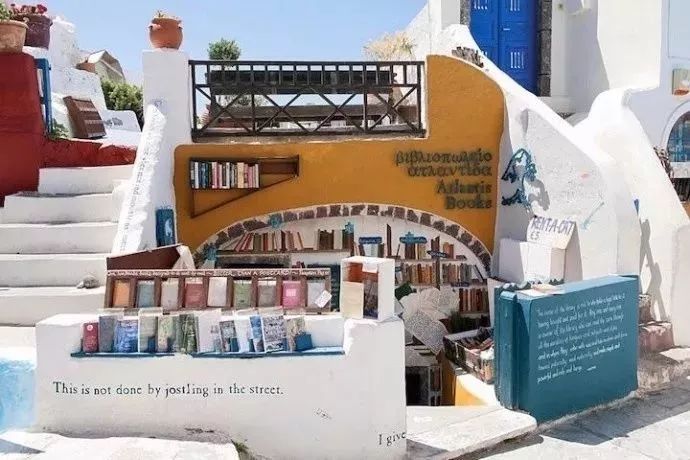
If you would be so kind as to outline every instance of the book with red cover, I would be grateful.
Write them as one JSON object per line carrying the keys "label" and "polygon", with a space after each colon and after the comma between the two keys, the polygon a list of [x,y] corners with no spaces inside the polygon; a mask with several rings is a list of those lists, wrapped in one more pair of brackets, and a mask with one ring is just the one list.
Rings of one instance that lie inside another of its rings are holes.
{"label": "book with red cover", "polygon": [[82,351],[85,353],[97,353],[99,349],[98,346],[98,322],[91,322],[83,324],[83,334]]}
{"label": "book with red cover", "polygon": [[187,280],[185,287],[185,301],[184,308],[203,308],[204,292],[203,285],[201,281],[197,281]]}
{"label": "book with red cover", "polygon": [[302,283],[299,281],[293,281],[287,280],[282,282],[282,306],[286,309],[296,309],[304,307],[304,296],[302,292]]}

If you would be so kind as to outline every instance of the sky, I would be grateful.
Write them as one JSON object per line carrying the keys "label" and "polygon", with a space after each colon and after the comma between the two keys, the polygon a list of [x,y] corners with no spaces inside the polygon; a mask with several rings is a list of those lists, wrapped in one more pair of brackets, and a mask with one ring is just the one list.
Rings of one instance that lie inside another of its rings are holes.
{"label": "sky", "polygon": [[242,59],[319,60],[362,60],[362,47],[369,41],[387,33],[403,29],[424,5],[427,0],[177,0],[44,0],[50,14],[59,15],[75,24],[79,47],[90,52],[105,49],[119,59],[130,79],[141,82],[141,51],[150,47],[148,39],[148,25],[156,10],[160,9],[182,19],[184,38],[182,48],[194,59],[206,59],[208,43],[222,38],[236,39],[242,49]]}

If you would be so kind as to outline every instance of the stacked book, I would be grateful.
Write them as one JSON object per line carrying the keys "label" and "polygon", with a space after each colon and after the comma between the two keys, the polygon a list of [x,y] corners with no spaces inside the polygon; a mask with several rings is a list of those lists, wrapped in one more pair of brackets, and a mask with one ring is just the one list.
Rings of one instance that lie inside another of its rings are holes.
{"label": "stacked book", "polygon": [[440,237],[436,237],[431,240],[431,251],[436,252],[441,252],[445,254],[447,258],[455,259],[455,245],[448,242],[440,243]]}
{"label": "stacked book", "polygon": [[427,254],[427,243],[404,243],[404,259],[425,259],[429,258]]}
{"label": "stacked book", "polygon": [[679,179],[673,179],[673,183],[677,193],[681,201],[690,201],[690,178],[681,178]]}
{"label": "stacked book", "polygon": [[219,190],[220,189],[248,189],[260,187],[259,172],[259,165],[241,162],[197,161],[190,161],[190,182],[191,188],[196,190],[203,189]]}
{"label": "stacked book", "polygon": [[470,264],[443,263],[441,266],[441,279],[443,284],[449,284],[456,285],[469,284],[473,282],[474,270],[474,266]]}
{"label": "stacked book", "polygon": [[99,315],[98,321],[83,324],[82,353],[268,353],[282,351],[303,351],[312,348],[311,337],[306,332],[304,316],[285,317],[282,311],[274,309],[266,309],[262,311],[253,310],[224,317],[219,309],[173,314],[164,314],[162,309],[139,310],[138,316],[125,316],[123,311],[111,311]]}
{"label": "stacked book", "polygon": [[465,313],[489,313],[489,304],[488,289],[485,287],[464,287],[459,289],[459,311]]}

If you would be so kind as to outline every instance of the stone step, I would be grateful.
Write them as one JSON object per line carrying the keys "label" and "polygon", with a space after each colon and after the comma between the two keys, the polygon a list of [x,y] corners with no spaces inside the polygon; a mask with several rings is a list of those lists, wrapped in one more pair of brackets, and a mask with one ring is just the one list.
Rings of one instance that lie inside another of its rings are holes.
{"label": "stone step", "polygon": [[105,288],[101,287],[93,289],[77,289],[73,287],[33,287],[29,288],[0,288],[0,324],[11,325],[32,326],[42,320],[57,314],[66,313],[70,314],[93,313],[104,306]]}
{"label": "stone step", "polygon": [[22,192],[14,195],[7,196],[5,202],[5,209],[3,219],[3,223],[54,223],[77,222],[104,222],[117,221],[119,209],[116,211],[112,193],[73,195],[42,194],[33,192]]}
{"label": "stone step", "polygon": [[87,222],[85,223],[51,224],[0,224],[0,254],[42,254],[59,253],[63,254],[80,253],[107,253],[111,251],[118,224],[110,222],[100,223]]}
{"label": "stone step", "polygon": [[129,180],[132,172],[132,165],[123,165],[119,166],[85,167],[71,168],[44,168],[39,170],[39,183],[38,192],[45,194],[82,194],[109,193],[113,191],[116,181],[125,180]]}
{"label": "stone step", "polygon": [[96,277],[100,285],[104,285],[105,281],[106,264],[105,260],[108,254],[0,254],[0,286],[13,287],[60,286],[76,286],[85,276],[90,275]]}
{"label": "stone step", "polygon": [[641,353],[658,353],[669,349],[674,346],[672,327],[671,323],[667,322],[650,322],[639,326],[639,346]]}

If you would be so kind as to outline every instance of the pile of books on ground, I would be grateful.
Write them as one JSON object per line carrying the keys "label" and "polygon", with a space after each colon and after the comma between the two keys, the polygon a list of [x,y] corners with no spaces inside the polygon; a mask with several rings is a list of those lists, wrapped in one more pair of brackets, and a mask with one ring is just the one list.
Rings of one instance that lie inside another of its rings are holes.
{"label": "pile of books on ground", "polygon": [[494,352],[493,329],[489,328],[479,328],[477,330],[445,336],[443,340],[444,343],[445,355],[449,360],[462,367],[486,383],[492,383],[494,379]]}
{"label": "pile of books on ground", "polygon": [[231,315],[223,315],[220,309],[213,309],[165,314],[161,308],[148,308],[136,310],[109,309],[98,315],[98,321],[88,322],[83,325],[82,353],[181,353],[185,354],[208,353],[267,353],[291,351],[298,352],[313,348],[310,334],[306,333],[304,316],[285,316],[281,308],[239,311]]}
{"label": "pile of books on ground", "polygon": [[488,290],[486,286],[482,286],[478,287],[463,287],[459,288],[459,312],[476,313],[489,313],[489,301]]}

